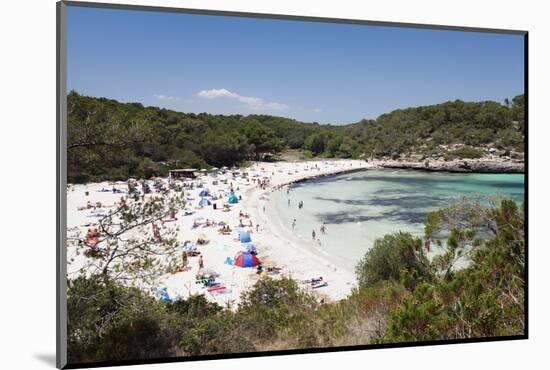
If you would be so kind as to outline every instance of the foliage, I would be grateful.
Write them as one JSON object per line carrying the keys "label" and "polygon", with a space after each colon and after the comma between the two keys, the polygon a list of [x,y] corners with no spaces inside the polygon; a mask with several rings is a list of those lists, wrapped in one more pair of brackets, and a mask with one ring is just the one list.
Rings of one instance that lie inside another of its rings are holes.
{"label": "foliage", "polygon": [[[96,246],[89,246],[82,241],[76,246],[78,254],[83,253],[94,258],[88,258],[80,270],[83,273],[99,275],[117,280],[124,280],[135,283],[153,279],[175,266],[182,257],[178,253],[176,236],[178,229],[158,226],[158,233],[152,230],[154,225],[162,224],[162,220],[170,215],[172,210],[179,210],[185,203],[181,196],[177,195],[160,194],[137,201],[119,203],[98,220],[98,229],[99,235]],[[140,232],[131,232],[136,230]]]}
{"label": "foliage", "polygon": [[464,159],[468,159],[472,158],[474,159],[483,157],[483,152],[479,149],[467,146],[448,152],[444,155],[445,160]]}
{"label": "foliage", "polygon": [[68,115],[68,182],[73,183],[107,180],[124,180],[132,176],[147,177],[167,174],[168,169],[185,167],[198,168],[232,166],[247,161],[269,158],[284,149],[303,149],[305,157],[316,156],[350,158],[390,157],[395,159],[412,154],[443,155],[442,145],[461,144],[467,147],[447,154],[447,158],[478,158],[482,149],[493,146],[505,151],[523,151],[524,125],[524,95],[517,96],[507,105],[491,102],[464,102],[459,100],[435,105],[395,110],[372,120],[362,120],[356,123],[337,125],[324,125],[302,122],[286,118],[263,115],[221,115],[182,113],[155,107],[145,107],[138,103],[122,103],[104,98],[85,97],[72,90],[67,97]]}
{"label": "foliage", "polygon": [[247,331],[256,333],[259,337],[264,336],[268,338],[272,338],[276,332],[287,328],[293,325],[299,325],[302,320],[306,319],[303,313],[309,311],[316,305],[316,301],[314,297],[299,288],[297,284],[294,280],[287,278],[283,278],[278,280],[266,279],[259,280],[252,289],[243,293],[239,307],[239,314],[247,317]]}
{"label": "foliage", "polygon": [[[525,269],[524,215],[512,200],[503,200],[499,208],[492,209],[488,212],[490,219],[495,224],[489,228],[493,231],[493,236],[478,243],[478,247],[470,253],[471,262],[468,267],[458,270],[453,275],[445,274],[444,278],[437,279],[432,283],[424,283],[415,289],[412,296],[404,300],[402,305],[392,313],[389,319],[388,329],[384,337],[385,342],[467,338],[519,335],[525,331],[524,317]],[[447,241],[449,245],[455,243],[451,240]],[[451,233],[450,239],[456,236]]]}
{"label": "foliage", "polygon": [[408,233],[398,232],[400,233],[387,235],[380,239],[377,239],[372,247],[358,264],[356,268],[356,274],[358,279],[359,287],[368,287],[380,281],[387,280],[398,280],[405,276],[410,280],[411,284],[415,280],[430,280],[431,276],[430,265],[422,249],[423,245],[422,240],[414,237]]}
{"label": "foliage", "polygon": [[74,363],[127,359],[228,353],[318,347],[518,335],[524,333],[525,256],[524,209],[510,200],[502,200],[498,207],[487,209],[474,202],[462,200],[451,206],[431,214],[426,221],[426,239],[446,238],[443,254],[455,255],[457,250],[468,250],[469,265],[460,268],[429,261],[422,250],[422,240],[405,233],[392,234],[379,239],[358,265],[357,272],[359,284],[347,298],[333,303],[321,303],[291,278],[261,279],[249,290],[243,293],[237,307],[221,307],[198,294],[172,303],[161,302],[145,291],[127,286],[122,281],[101,275],[82,276],[68,281],[68,340],[69,362]]}
{"label": "foliage", "polygon": [[69,362],[74,363],[96,361],[142,359],[165,357],[175,355],[176,332],[170,327],[165,319],[165,312],[164,307],[138,289],[124,287],[110,280],[94,276],[88,278],[81,276],[76,279],[68,281],[67,303],[68,313],[68,350]]}

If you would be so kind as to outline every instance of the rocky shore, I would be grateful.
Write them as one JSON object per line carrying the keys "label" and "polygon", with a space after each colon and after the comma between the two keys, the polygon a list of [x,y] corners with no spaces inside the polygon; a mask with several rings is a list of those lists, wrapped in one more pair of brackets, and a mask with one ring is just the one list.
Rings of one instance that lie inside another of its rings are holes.
{"label": "rocky shore", "polygon": [[444,161],[445,160],[426,160],[421,162],[417,161],[397,160],[377,160],[370,162],[378,167],[383,168],[414,169],[428,171],[465,172],[486,173],[524,173],[524,162],[520,160],[490,159],[482,159],[468,159]]}

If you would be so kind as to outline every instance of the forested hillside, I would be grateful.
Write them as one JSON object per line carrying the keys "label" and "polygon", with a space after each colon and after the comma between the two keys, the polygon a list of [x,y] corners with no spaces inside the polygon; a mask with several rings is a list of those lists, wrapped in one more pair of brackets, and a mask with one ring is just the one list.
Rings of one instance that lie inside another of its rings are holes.
{"label": "forested hillside", "polygon": [[[72,91],[68,96],[68,182],[74,182],[125,179],[131,176],[148,177],[157,174],[165,174],[169,168],[192,167],[231,166],[245,161],[270,158],[285,149],[302,149],[306,157],[320,156],[324,157],[355,158],[406,157],[414,154],[427,157],[437,155],[449,158],[455,155],[462,157],[479,157],[490,148],[506,153],[523,151],[523,137],[525,128],[523,94],[501,104],[494,102],[469,102],[455,101],[436,105],[396,110],[382,115],[375,120],[367,120],[345,125],[324,125],[265,115],[222,115],[182,113],[156,107],[145,107],[139,103],[122,103],[104,98],[86,97]],[[453,145],[460,147],[458,151]]]}

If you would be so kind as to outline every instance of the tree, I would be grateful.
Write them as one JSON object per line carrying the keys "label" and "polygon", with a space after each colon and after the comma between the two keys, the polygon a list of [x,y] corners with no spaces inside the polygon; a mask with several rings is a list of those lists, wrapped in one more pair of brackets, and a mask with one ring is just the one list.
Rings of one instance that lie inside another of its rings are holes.
{"label": "tree", "polygon": [[307,137],[304,143],[304,147],[308,150],[309,150],[315,155],[321,154],[321,153],[325,151],[325,141],[326,139],[324,135],[320,133],[316,133]]}
{"label": "tree", "polygon": [[182,208],[185,203],[180,195],[170,196],[166,193],[145,198],[145,200],[127,201],[117,205],[98,221],[99,236],[96,243],[91,245],[82,239],[77,246],[76,254],[84,254],[89,257],[79,269],[80,273],[104,276],[105,279],[120,280],[136,283],[143,281],[149,281],[163,274],[176,265],[181,257],[178,253],[176,238],[177,230],[162,226],[158,226],[169,214]]}
{"label": "tree", "polygon": [[100,361],[108,361],[156,358],[173,356],[177,347],[177,328],[169,325],[170,321],[162,304],[139,289],[125,287],[111,280],[96,276],[87,277],[81,276],[68,282],[67,305],[68,358],[70,363],[78,363]]}
{"label": "tree", "polygon": [[[67,96],[68,116],[68,181],[73,183],[108,180],[125,180],[129,177],[155,175],[157,166],[166,166],[165,170],[175,168],[179,164],[207,166],[234,166],[249,160],[261,160],[268,154],[276,154],[285,148],[302,149],[308,154],[334,157],[353,158],[363,153],[368,157],[395,157],[413,154],[426,154],[426,147],[431,145],[430,154],[441,154],[437,144],[464,144],[473,148],[448,154],[457,157],[478,157],[484,154],[482,145],[490,145],[508,150],[523,151],[524,121],[524,96],[520,95],[513,98],[510,107],[494,102],[465,102],[457,100],[435,105],[395,110],[380,116],[375,120],[366,120],[344,125],[323,125],[264,115],[221,115],[182,113],[154,107],[145,107],[138,103],[120,103],[114,100],[82,96],[73,91]],[[146,157],[153,163],[143,163]]]}
{"label": "tree", "polygon": [[432,274],[429,263],[422,249],[423,245],[422,241],[418,238],[414,237],[408,233],[399,232],[395,234],[387,235],[380,239],[376,239],[373,246],[360,261],[356,267],[356,274],[358,279],[359,287],[363,288],[371,286],[380,281],[387,280],[398,280],[402,277],[403,273],[407,273],[409,278],[413,278],[419,280],[430,280]]}
{"label": "tree", "polygon": [[[471,261],[468,267],[458,270],[452,274],[418,285],[410,297],[405,298],[400,306],[390,316],[387,330],[383,338],[385,342],[445,339],[455,339],[519,335],[525,332],[525,309],[524,305],[525,277],[524,210],[510,200],[502,200],[499,207],[486,210],[481,217],[471,219],[472,229],[478,229],[480,225],[479,220],[484,219],[489,222],[490,235],[483,239],[478,239],[478,247],[470,252]],[[454,236],[452,231],[447,244],[452,246]],[[464,214],[472,212],[468,210]]]}
{"label": "tree", "polygon": [[239,314],[247,317],[246,324],[249,331],[256,333],[260,337],[268,338],[279,330],[283,329],[301,320],[307,319],[302,313],[311,309],[317,305],[315,298],[310,294],[300,289],[294,280],[288,278],[276,279],[263,279],[258,281],[250,290],[243,293],[238,308]]}
{"label": "tree", "polygon": [[447,278],[450,278],[457,263],[461,258],[467,258],[469,253],[474,249],[480,246],[483,238],[496,234],[496,225],[491,216],[490,210],[482,206],[478,200],[465,198],[461,198],[449,206],[437,211],[428,214],[425,223],[425,236],[428,241],[435,242],[441,245],[441,241],[446,239],[444,252],[434,257],[432,263],[440,273]]}

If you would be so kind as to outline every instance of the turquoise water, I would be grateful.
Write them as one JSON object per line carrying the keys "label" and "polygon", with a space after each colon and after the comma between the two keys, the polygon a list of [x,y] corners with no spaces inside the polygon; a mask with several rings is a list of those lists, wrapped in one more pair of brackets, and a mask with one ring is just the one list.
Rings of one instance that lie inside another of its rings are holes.
{"label": "turquoise water", "polygon": [[[296,223],[293,233],[313,248],[316,248],[328,255],[343,267],[352,269],[359,260],[373,244],[375,239],[389,233],[404,231],[419,235],[423,235],[423,224],[427,213],[441,208],[464,196],[477,199],[487,205],[498,201],[499,197],[509,197],[520,203],[524,198],[524,174],[462,174],[383,169],[365,171],[313,180],[292,186],[289,195],[284,191],[275,192],[272,196],[271,205],[284,225],[292,231],[292,221],[296,218]],[[325,221],[327,233],[321,235],[320,226]],[[318,241],[312,239],[312,230],[315,230]],[[305,204],[301,210],[297,205],[300,200]]]}

